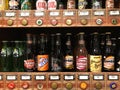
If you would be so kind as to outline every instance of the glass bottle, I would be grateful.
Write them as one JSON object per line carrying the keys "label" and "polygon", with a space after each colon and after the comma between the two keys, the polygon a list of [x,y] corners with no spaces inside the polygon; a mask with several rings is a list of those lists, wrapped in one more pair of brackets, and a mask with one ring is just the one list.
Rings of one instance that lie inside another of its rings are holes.
{"label": "glass bottle", "polygon": [[111,36],[111,32],[106,32],[106,43],[104,55],[104,58],[103,63],[104,61],[103,66],[103,70],[106,71],[110,71],[108,72],[114,71],[115,67],[114,63],[115,65],[115,58],[112,46]]}
{"label": "glass bottle", "polygon": [[21,10],[31,10],[32,9],[32,5],[31,0],[21,0]]}
{"label": "glass bottle", "polygon": [[61,44],[61,34],[60,33],[56,33],[56,37],[55,48],[55,52],[51,61],[51,69],[52,67],[51,71],[54,72],[58,72],[63,71],[63,56]]}
{"label": "glass bottle", "polygon": [[32,39],[32,35],[31,34],[27,34],[26,37],[27,37],[26,46],[25,56],[24,63],[24,68],[26,72],[31,72],[35,71],[35,65],[34,54],[32,48],[33,50],[32,46],[33,42]]}
{"label": "glass bottle", "polygon": [[76,7],[75,0],[68,0],[67,3],[67,9],[75,9]]}
{"label": "glass bottle", "polygon": [[93,39],[91,44],[92,44],[90,48],[90,71],[93,72],[101,72],[102,70],[102,56],[100,46],[99,34],[96,32],[94,32],[93,35]]}
{"label": "glass bottle", "polygon": [[74,71],[74,59],[73,54],[72,41],[72,34],[71,33],[67,33],[66,36],[67,39],[65,45],[65,49],[64,62],[64,67],[65,71]]}
{"label": "glass bottle", "polygon": [[95,9],[101,9],[102,7],[102,0],[92,0],[92,8]]}
{"label": "glass bottle", "polygon": [[0,59],[1,63],[1,71],[4,72],[10,72],[12,69],[12,65],[11,67],[12,61],[12,51],[10,47],[9,49],[9,42],[7,41],[2,41],[2,47],[0,55],[1,57],[0,56],[1,61]]}
{"label": "glass bottle", "polygon": [[47,9],[47,4],[46,0],[37,0],[36,3],[36,10],[40,10],[43,11]]}
{"label": "glass bottle", "polygon": [[114,0],[106,0],[106,9],[113,9],[114,7]]}
{"label": "glass bottle", "polygon": [[88,66],[89,62],[87,48],[86,50],[84,36],[84,32],[80,32],[78,35],[78,40],[79,38],[78,43],[76,50],[76,55],[75,53],[76,57],[76,71],[84,72],[88,71]]}
{"label": "glass bottle", "polygon": [[49,56],[47,48],[46,38],[47,38],[46,34],[42,33],[41,35],[40,33],[40,50],[38,52],[36,60],[37,58],[37,71],[48,71],[49,67]]}
{"label": "glass bottle", "polygon": [[87,4],[87,1],[85,0],[78,0],[78,9],[85,9]]}
{"label": "glass bottle", "polygon": [[48,0],[48,10],[56,10],[57,8],[57,1],[55,0]]}
{"label": "glass bottle", "polygon": [[116,70],[114,71],[120,72],[120,37],[118,37],[116,50],[116,63],[115,61]]}
{"label": "glass bottle", "polygon": [[12,10],[19,10],[20,8],[20,0],[9,0],[9,9]]}

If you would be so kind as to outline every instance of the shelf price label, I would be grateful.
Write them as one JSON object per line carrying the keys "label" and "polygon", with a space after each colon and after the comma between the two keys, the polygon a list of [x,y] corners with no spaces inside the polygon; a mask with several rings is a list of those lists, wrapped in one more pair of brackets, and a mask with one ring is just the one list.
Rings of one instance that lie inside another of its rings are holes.
{"label": "shelf price label", "polygon": [[1,74],[0,76],[0,80],[3,80],[3,76]]}
{"label": "shelf price label", "polygon": [[89,80],[89,75],[79,75],[78,78],[80,80]]}
{"label": "shelf price label", "polygon": [[113,16],[117,16],[120,15],[120,11],[109,11],[109,15]]}
{"label": "shelf price label", "polygon": [[74,80],[74,78],[75,80],[74,75],[64,75],[64,80]]}
{"label": "shelf price label", "polygon": [[64,11],[63,14],[65,16],[74,16],[75,14],[75,12],[73,11]]}
{"label": "shelf price label", "polygon": [[34,15],[37,17],[41,16],[45,16],[45,12],[41,11],[35,11]]}
{"label": "shelf price label", "polygon": [[7,80],[16,80],[17,78],[17,76],[15,75],[7,75]]}
{"label": "shelf price label", "polygon": [[21,75],[21,80],[31,80],[31,75]]}
{"label": "shelf price label", "polygon": [[105,11],[94,11],[94,15],[97,16],[104,16],[105,15]]}
{"label": "shelf price label", "polygon": [[78,15],[81,16],[88,16],[89,15],[89,11],[79,11]]}
{"label": "shelf price label", "polygon": [[49,78],[51,80],[60,80],[60,75],[50,75]]}
{"label": "shelf price label", "polygon": [[104,75],[94,75],[93,78],[95,80],[104,80]]}
{"label": "shelf price label", "polygon": [[5,12],[5,16],[8,17],[15,17],[16,13],[14,12]]}
{"label": "shelf price label", "polygon": [[119,76],[117,75],[108,75],[108,80],[118,80],[119,78]]}
{"label": "shelf price label", "polygon": [[48,14],[51,16],[59,16],[60,14],[59,10],[58,12],[56,11],[57,12],[52,11]]}
{"label": "shelf price label", "polygon": [[45,75],[36,75],[35,78],[35,80],[45,80],[46,76],[45,78]]}
{"label": "shelf price label", "polygon": [[20,16],[23,17],[29,17],[30,16],[30,12],[20,12]]}

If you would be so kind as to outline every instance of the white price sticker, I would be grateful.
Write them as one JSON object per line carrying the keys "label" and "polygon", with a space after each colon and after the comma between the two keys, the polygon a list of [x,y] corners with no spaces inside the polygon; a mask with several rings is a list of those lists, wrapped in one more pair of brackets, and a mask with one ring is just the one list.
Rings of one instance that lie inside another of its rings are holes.
{"label": "white price sticker", "polygon": [[65,75],[64,78],[66,80],[74,80],[74,75]]}
{"label": "white price sticker", "polygon": [[79,75],[79,80],[88,80],[89,78],[89,76],[87,75]]}
{"label": "white price sticker", "polygon": [[80,11],[79,14],[79,16],[88,16],[89,15],[89,11]]}
{"label": "white price sticker", "polygon": [[16,80],[18,78],[14,75],[8,75],[7,78],[7,80]]}
{"label": "white price sticker", "polygon": [[35,78],[37,80],[45,80],[45,76],[43,75],[36,75]]}
{"label": "white price sticker", "polygon": [[70,11],[65,11],[64,14],[64,16],[74,16],[74,12]]}
{"label": "white price sticker", "polygon": [[104,76],[102,75],[94,75],[94,80],[104,80]]}
{"label": "white price sticker", "polygon": [[14,12],[6,12],[5,15],[7,17],[14,17],[16,13]]}
{"label": "white price sticker", "polygon": [[0,80],[2,80],[2,75],[0,75]]}
{"label": "white price sticker", "polygon": [[118,80],[119,79],[118,75],[109,75],[108,78],[110,80]]}
{"label": "white price sticker", "polygon": [[105,14],[105,12],[103,11],[95,11],[94,14],[96,16],[104,16]]}
{"label": "white price sticker", "polygon": [[31,80],[31,76],[29,75],[22,75],[21,78],[23,80]]}
{"label": "white price sticker", "polygon": [[28,12],[22,12],[21,11],[20,16],[25,17],[31,16],[30,15],[30,13]]}
{"label": "white price sticker", "polygon": [[110,10],[109,15],[115,16],[116,15],[120,15],[120,12],[118,11],[111,11]]}
{"label": "white price sticker", "polygon": [[60,14],[60,12],[50,12],[50,16],[59,16]]}
{"label": "white price sticker", "polygon": [[35,12],[35,16],[44,16],[46,14],[43,12]]}
{"label": "white price sticker", "polygon": [[60,76],[58,75],[50,75],[50,80],[60,80]]}

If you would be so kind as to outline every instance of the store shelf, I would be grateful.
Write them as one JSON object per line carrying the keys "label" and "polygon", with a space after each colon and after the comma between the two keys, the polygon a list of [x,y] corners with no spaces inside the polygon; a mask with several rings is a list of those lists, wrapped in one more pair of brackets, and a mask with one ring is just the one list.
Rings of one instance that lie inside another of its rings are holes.
{"label": "store shelf", "polygon": [[120,26],[120,10],[118,9],[112,9],[108,10],[104,9],[98,9],[94,10],[90,9],[85,9],[81,10],[75,9],[65,9],[63,10],[55,10],[51,11],[47,10],[45,11],[29,10],[10,10],[0,11],[0,27],[4,28],[9,27],[101,27],[106,26],[110,27],[115,26]]}

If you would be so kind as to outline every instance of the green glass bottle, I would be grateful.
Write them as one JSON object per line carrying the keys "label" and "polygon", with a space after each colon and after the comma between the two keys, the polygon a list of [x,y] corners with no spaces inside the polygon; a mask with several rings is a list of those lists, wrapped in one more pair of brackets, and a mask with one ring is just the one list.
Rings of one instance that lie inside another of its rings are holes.
{"label": "green glass bottle", "polygon": [[32,8],[31,0],[21,0],[21,10],[31,10]]}

